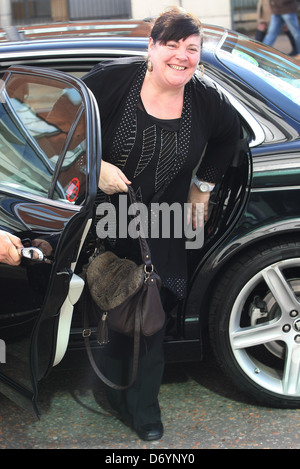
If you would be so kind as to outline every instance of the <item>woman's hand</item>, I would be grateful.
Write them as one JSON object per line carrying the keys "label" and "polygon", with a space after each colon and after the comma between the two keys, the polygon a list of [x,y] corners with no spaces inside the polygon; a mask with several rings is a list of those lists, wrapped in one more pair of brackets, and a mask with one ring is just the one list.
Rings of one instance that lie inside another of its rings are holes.
{"label": "woman's hand", "polygon": [[21,260],[21,250],[23,247],[21,240],[17,237],[5,231],[0,230],[0,262],[15,266],[19,265]]}
{"label": "woman's hand", "polygon": [[188,226],[192,220],[192,225],[193,229],[199,228],[199,227],[203,226],[204,221],[207,221],[208,217],[208,207],[210,196],[210,192],[202,192],[192,183],[189,193],[188,198],[188,203],[192,205],[189,207],[187,212],[188,216],[187,222]]}
{"label": "woman's hand", "polygon": [[99,180],[98,187],[105,193],[109,195],[120,192],[128,192],[127,184],[132,184],[127,178],[123,172],[116,166],[110,163],[106,162],[102,160]]}

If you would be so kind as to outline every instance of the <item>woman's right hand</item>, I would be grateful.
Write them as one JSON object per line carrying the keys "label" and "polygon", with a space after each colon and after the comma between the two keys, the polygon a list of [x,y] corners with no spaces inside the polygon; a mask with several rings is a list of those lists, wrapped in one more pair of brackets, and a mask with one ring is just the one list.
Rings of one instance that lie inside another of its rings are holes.
{"label": "woman's right hand", "polygon": [[7,232],[3,230],[0,230],[0,262],[15,266],[19,265],[21,260],[21,249],[24,247],[21,241],[18,237]]}
{"label": "woman's right hand", "polygon": [[127,185],[131,183],[127,178],[123,172],[116,166],[110,163],[106,162],[102,160],[99,180],[98,187],[105,193],[109,195],[120,192],[127,192],[128,190]]}

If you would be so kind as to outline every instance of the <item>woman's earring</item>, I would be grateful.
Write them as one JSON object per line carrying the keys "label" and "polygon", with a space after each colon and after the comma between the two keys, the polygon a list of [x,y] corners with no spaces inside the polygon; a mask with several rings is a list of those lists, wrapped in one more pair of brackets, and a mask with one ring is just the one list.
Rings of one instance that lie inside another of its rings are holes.
{"label": "woman's earring", "polygon": [[147,63],[147,69],[150,73],[151,72],[153,71],[153,64],[150,58],[148,58]]}
{"label": "woman's earring", "polygon": [[202,78],[204,75],[205,70],[203,65],[202,64],[198,64],[197,69],[199,72],[200,70],[201,76]]}

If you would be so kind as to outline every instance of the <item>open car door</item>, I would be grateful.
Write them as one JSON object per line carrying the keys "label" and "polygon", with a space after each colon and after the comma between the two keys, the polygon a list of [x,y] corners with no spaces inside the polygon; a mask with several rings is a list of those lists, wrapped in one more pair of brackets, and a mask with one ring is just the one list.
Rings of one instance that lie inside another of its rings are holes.
{"label": "open car door", "polygon": [[20,237],[25,247],[20,265],[16,267],[0,263],[0,391],[21,404],[29,405],[37,411],[36,403],[38,383],[52,367],[62,359],[67,347],[73,308],[83,289],[84,281],[73,273],[81,247],[90,225],[100,166],[100,122],[93,96],[81,81],[58,71],[27,67],[11,67],[3,78],[0,100],[0,228]]}

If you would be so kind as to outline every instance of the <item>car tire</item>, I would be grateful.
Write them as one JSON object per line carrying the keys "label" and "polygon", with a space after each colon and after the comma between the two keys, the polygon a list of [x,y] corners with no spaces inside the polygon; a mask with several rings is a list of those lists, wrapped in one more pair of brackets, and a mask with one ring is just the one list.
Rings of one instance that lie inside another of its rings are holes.
{"label": "car tire", "polygon": [[298,408],[300,403],[300,242],[292,238],[278,241],[271,241],[252,249],[240,256],[223,275],[213,297],[209,320],[210,340],[217,359],[223,370],[241,390],[251,396],[259,403],[270,407],[285,408]]}

